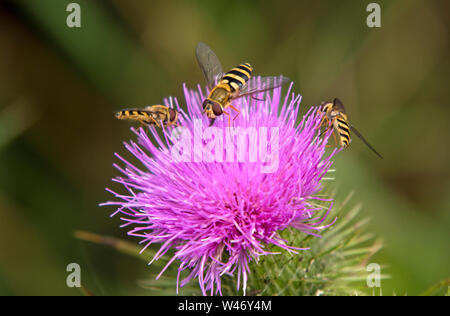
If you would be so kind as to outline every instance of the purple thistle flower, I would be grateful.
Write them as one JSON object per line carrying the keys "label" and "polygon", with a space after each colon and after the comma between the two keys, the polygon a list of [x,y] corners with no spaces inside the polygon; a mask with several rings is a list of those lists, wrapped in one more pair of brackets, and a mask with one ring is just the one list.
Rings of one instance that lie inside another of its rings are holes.
{"label": "purple thistle flower", "polygon": [[[331,159],[337,150],[325,158],[325,147],[331,132],[319,139],[321,115],[311,108],[297,125],[301,96],[291,93],[292,83],[283,99],[280,88],[254,97],[244,97],[234,100],[233,105],[241,111],[232,125],[240,127],[241,131],[256,131],[259,138],[260,160],[255,159],[258,155],[252,152],[256,148],[250,140],[236,144],[227,142],[228,118],[225,114],[216,119],[213,131],[216,138],[201,137],[199,141],[195,139],[209,124],[208,118],[202,114],[202,103],[206,95],[199,86],[197,92],[183,87],[186,101],[187,113],[181,109],[176,99],[165,100],[166,105],[176,107],[180,113],[180,127],[163,128],[163,138],[153,126],[149,130],[157,144],[152,142],[144,129],[134,130],[138,141],[125,144],[126,149],[134,155],[144,167],[139,168],[117,155],[126,167],[115,166],[124,176],[113,179],[125,187],[128,193],[124,195],[108,190],[121,201],[108,202],[101,205],[113,205],[119,207],[112,215],[122,213],[123,226],[132,226],[127,235],[141,237],[145,247],[157,243],[161,245],[152,262],[160,258],[173,248],[174,254],[157,278],[175,261],[181,262],[178,269],[177,289],[197,277],[202,293],[221,294],[221,275],[237,273],[237,289],[242,285],[245,294],[250,262],[263,255],[274,254],[266,249],[270,243],[290,252],[307,249],[292,246],[277,233],[289,227],[298,229],[307,234],[318,236],[317,232],[331,225],[324,223],[333,201],[316,197],[322,188],[321,180],[328,171],[332,163]],[[183,147],[184,161],[174,159],[180,132],[194,137],[191,146]],[[324,215],[320,216],[323,207],[317,204],[317,199],[331,202]],[[270,153],[271,160],[262,158],[261,149],[266,144],[266,153]],[[245,147],[245,156],[238,158],[240,145]],[[186,278],[181,280],[181,271],[191,271]],[[207,151],[219,161],[210,161]],[[228,145],[220,148],[220,137]],[[267,164],[275,165],[271,170]]]}

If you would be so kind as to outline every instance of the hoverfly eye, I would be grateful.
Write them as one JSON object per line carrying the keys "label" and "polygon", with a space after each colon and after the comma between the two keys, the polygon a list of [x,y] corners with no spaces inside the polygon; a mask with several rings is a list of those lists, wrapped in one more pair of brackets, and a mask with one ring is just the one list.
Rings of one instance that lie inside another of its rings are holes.
{"label": "hoverfly eye", "polygon": [[203,105],[202,105],[204,110],[206,110],[209,104],[210,104],[209,100],[205,100],[203,103]]}
{"label": "hoverfly eye", "polygon": [[213,103],[212,105],[212,109],[215,115],[218,116],[223,114],[223,110],[220,104],[216,103]]}
{"label": "hoverfly eye", "polygon": [[176,116],[176,111],[172,109],[169,109],[169,121],[171,122],[175,120]]}

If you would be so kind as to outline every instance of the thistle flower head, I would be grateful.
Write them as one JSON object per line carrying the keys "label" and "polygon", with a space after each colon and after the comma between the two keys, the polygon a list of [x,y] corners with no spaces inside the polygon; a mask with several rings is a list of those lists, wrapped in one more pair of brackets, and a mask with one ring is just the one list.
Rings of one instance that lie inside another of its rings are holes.
{"label": "thistle flower head", "polygon": [[[120,213],[125,226],[131,227],[128,235],[140,237],[147,248],[150,244],[160,244],[159,250],[153,260],[158,260],[172,248],[173,255],[159,277],[170,264],[179,262],[177,288],[197,277],[203,294],[221,294],[221,278],[224,274],[237,275],[237,288],[242,287],[245,293],[250,261],[272,253],[267,249],[270,244],[291,252],[303,249],[289,243],[278,235],[280,231],[290,227],[315,236],[317,232],[332,224],[325,224],[328,211],[314,203],[322,188],[321,180],[330,168],[333,154],[325,157],[325,146],[330,133],[323,138],[318,138],[321,115],[311,109],[298,124],[301,96],[291,93],[292,84],[286,95],[282,96],[280,87],[266,94],[244,97],[234,100],[233,106],[241,111],[236,120],[230,108],[225,109],[232,116],[222,115],[216,119],[212,128],[208,127],[210,122],[206,115],[202,115],[202,103],[206,96],[200,87],[195,91],[183,87],[187,111],[183,111],[176,100],[166,100],[166,105],[175,107],[180,112],[179,127],[164,128],[161,136],[154,127],[149,128],[151,138],[143,128],[136,131],[137,141],[125,144],[126,149],[138,159],[142,166],[135,166],[118,155],[125,167],[116,166],[123,176],[113,179],[125,187],[127,194],[113,193],[118,201],[103,203],[118,207],[113,215]],[[186,277],[182,280],[181,273],[185,270],[189,271]]]}

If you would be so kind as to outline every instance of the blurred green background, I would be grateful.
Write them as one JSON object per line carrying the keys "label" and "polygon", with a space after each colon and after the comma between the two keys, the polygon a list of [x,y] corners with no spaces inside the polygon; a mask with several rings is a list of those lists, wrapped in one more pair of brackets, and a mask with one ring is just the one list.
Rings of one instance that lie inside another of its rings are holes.
{"label": "blurred green background", "polygon": [[346,104],[351,120],[385,158],[381,161],[357,139],[335,161],[338,200],[355,190],[352,203],[364,203],[364,215],[371,217],[370,229],[385,242],[385,247],[371,261],[384,265],[383,272],[392,276],[382,282],[383,295],[416,295],[450,276],[450,150],[448,145],[450,109],[448,87],[450,81],[449,36],[450,5],[448,1],[401,0],[395,1],[377,1],[381,6],[382,28],[369,28],[366,24],[368,1],[199,1],[125,1],[76,1],[81,7],[81,28],[66,27],[66,6],[73,1],[55,0],[0,1],[0,295],[79,295],[80,291],[66,287],[66,265],[72,262],[80,263],[82,270],[82,282],[97,294],[147,294],[135,281],[154,276],[160,269],[148,268],[145,263],[107,247],[95,245],[75,239],[72,232],[79,229],[120,237],[127,236],[118,218],[109,219],[112,208],[98,208],[98,203],[111,199],[104,186],[116,187],[109,180],[118,173],[112,166],[114,152],[125,154],[122,142],[133,137],[128,124],[114,120],[113,111],[125,107],[161,103],[166,96],[182,97],[181,85],[185,82],[190,88],[204,81],[193,54],[197,42],[202,41],[212,47],[226,68],[245,61],[252,63],[257,74],[266,75],[284,74],[295,81],[295,91],[302,94],[304,108],[338,96]]}

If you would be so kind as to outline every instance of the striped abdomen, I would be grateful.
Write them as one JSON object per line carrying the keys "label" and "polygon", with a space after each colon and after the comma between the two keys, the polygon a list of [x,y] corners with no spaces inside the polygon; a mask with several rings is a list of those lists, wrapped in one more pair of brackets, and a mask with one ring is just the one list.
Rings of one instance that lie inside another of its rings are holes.
{"label": "striped abdomen", "polygon": [[350,141],[350,133],[349,126],[347,121],[344,117],[340,116],[338,116],[335,120],[335,126],[338,133],[339,138],[340,146],[346,147],[349,145]]}
{"label": "striped abdomen", "polygon": [[137,109],[126,109],[117,112],[116,115],[117,118],[123,120],[128,119],[132,120],[145,119],[149,118],[150,114],[148,111]]}
{"label": "striped abdomen", "polygon": [[250,79],[252,75],[253,68],[249,63],[241,64],[227,72],[220,81],[218,85],[228,85],[230,88],[230,92],[234,93],[238,92],[246,83]]}

